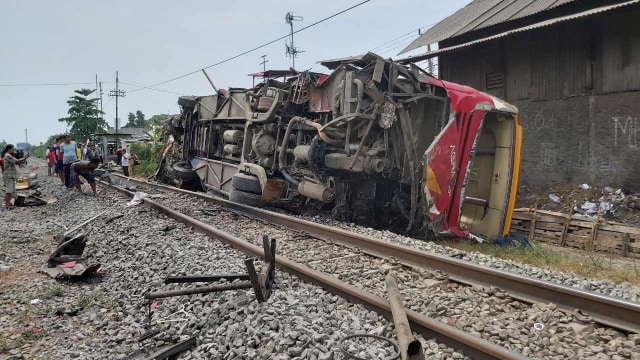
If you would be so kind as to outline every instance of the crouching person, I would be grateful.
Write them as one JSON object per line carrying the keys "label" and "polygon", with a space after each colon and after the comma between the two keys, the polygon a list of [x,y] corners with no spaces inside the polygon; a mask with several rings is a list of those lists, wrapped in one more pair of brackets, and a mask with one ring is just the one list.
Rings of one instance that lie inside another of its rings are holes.
{"label": "crouching person", "polygon": [[73,175],[73,184],[78,191],[82,192],[81,186],[81,182],[80,175],[89,183],[94,194],[96,194],[96,183],[93,171],[99,166],[100,162],[99,158],[95,158],[90,160],[78,161],[70,165]]}

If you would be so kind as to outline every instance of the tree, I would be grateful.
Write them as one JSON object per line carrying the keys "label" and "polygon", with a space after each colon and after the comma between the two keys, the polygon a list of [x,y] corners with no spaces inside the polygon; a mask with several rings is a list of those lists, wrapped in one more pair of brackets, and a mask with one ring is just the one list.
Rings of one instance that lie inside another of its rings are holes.
{"label": "tree", "polygon": [[87,98],[96,90],[86,89],[74,90],[75,95],[70,97],[67,102],[69,106],[68,117],[59,119],[60,122],[65,122],[71,127],[70,134],[74,140],[85,142],[88,137],[93,142],[97,141],[95,134],[106,130],[107,125],[106,121],[102,118],[100,111],[96,107],[97,98]]}
{"label": "tree", "polygon": [[128,114],[128,121],[126,125],[123,127],[136,127],[136,118],[134,114],[130,112]]}
{"label": "tree", "polygon": [[163,126],[163,122],[167,120],[169,117],[169,115],[164,114],[160,114],[158,115],[154,115],[150,118],[146,120],[144,125],[145,129],[152,131],[162,127]]}
{"label": "tree", "polygon": [[143,128],[145,125],[145,115],[139,110],[136,111],[135,119],[135,123],[136,127]]}

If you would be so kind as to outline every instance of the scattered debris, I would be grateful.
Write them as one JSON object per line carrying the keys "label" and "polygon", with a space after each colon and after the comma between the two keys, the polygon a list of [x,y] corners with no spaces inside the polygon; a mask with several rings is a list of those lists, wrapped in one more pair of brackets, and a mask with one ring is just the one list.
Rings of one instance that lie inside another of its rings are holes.
{"label": "scattered debris", "polygon": [[174,358],[179,354],[190,349],[191,348],[196,345],[196,337],[191,337],[186,340],[171,346],[165,348],[144,359],[147,360],[158,360]]}
{"label": "scattered debris", "polygon": [[8,272],[12,270],[13,270],[13,266],[7,265],[0,265],[0,272]]}
{"label": "scattered debris", "polygon": [[135,206],[141,203],[142,203],[143,199],[147,196],[147,194],[143,192],[136,192],[134,196],[127,204],[127,206]]}
{"label": "scattered debris", "polygon": [[[146,293],[145,298],[150,300],[154,299],[178,296],[208,293],[213,292],[253,288],[258,302],[264,302],[269,298],[275,278],[275,249],[276,243],[275,239],[269,240],[266,235],[263,239],[263,243],[265,258],[265,264],[260,275],[257,274],[254,264],[252,259],[247,259],[244,264],[247,268],[248,274],[232,275],[227,275],[226,280],[230,281],[229,283],[219,284],[208,286],[166,291]],[[184,277],[174,276],[165,282],[178,283],[182,282],[189,283],[194,282],[194,276],[186,276]],[[213,282],[224,278],[219,275],[205,276]],[[249,281],[242,281],[234,282],[232,281],[249,278]],[[199,279],[204,280],[204,276]]]}
{"label": "scattered debris", "polygon": [[168,225],[161,229],[161,231],[166,232],[173,230],[177,228],[177,225],[173,224],[174,225]]}
{"label": "scattered debris", "polygon": [[80,229],[95,220],[109,211],[110,210],[106,210],[92,217],[78,225],[69,230],[67,230],[64,234],[58,235],[57,234],[54,238],[55,240],[60,241],[64,238],[67,237],[76,231]]}
{"label": "scattered debris", "polygon": [[117,219],[124,217],[124,214],[118,214],[120,215],[116,215],[110,218],[105,221],[105,224],[108,224],[112,222]]}
{"label": "scattered debris", "polygon": [[534,323],[534,329],[538,331],[542,331],[544,329],[544,325],[541,323]]}
{"label": "scattered debris", "polygon": [[[640,223],[640,194],[636,194],[624,187],[616,189],[610,186],[605,186],[597,188],[587,184],[568,184],[551,189],[547,189],[545,195],[532,193],[526,186],[522,186],[519,190],[518,206],[554,211],[569,214],[578,214],[586,220],[592,220],[596,218],[599,212],[602,219],[614,220],[626,223]],[[539,201],[545,197],[549,197],[549,202]]]}
{"label": "scattered debris", "polygon": [[64,316],[70,317],[77,316],[79,312],[82,309],[76,309],[72,310],[63,308],[59,308],[55,311],[55,315],[61,317],[66,317]]}
{"label": "scattered debris", "polygon": [[40,271],[47,274],[53,278],[82,276],[86,274],[94,274],[100,270],[100,264],[96,264],[88,265],[85,263],[86,259],[82,257],[86,244],[86,238],[82,233],[74,237],[67,235],[62,239],[59,245],[51,254],[47,262],[41,266]]}
{"label": "scattered debris", "polygon": [[32,299],[30,302],[30,304],[34,305],[40,303],[41,301],[40,299],[36,298],[37,299]]}

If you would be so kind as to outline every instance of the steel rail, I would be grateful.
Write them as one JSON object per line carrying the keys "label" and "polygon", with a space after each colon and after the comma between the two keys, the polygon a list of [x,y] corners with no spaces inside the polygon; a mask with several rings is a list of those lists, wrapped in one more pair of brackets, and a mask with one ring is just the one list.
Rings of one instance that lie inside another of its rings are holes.
{"label": "steel rail", "polygon": [[339,243],[347,246],[360,248],[363,252],[379,257],[386,258],[393,257],[403,265],[433,270],[439,270],[447,274],[451,280],[459,283],[489,287],[494,286],[504,290],[510,297],[529,303],[553,303],[567,312],[573,312],[579,309],[590,316],[596,323],[632,333],[640,333],[640,303],[587,291],[475,264],[467,261],[452,258],[369,237],[363,235],[262,209],[251,207],[200,193],[159,184],[149,183],[117,175],[122,178],[150,186],[176,192],[192,195],[225,208],[269,222],[305,232],[315,237]]}
{"label": "steel rail", "polygon": [[[427,339],[432,338],[455,349],[464,351],[465,355],[475,359],[529,359],[522,355],[478,337],[411,310],[407,310],[407,316],[413,330],[421,334]],[[367,308],[389,319],[392,319],[391,306],[388,300],[368,293],[336,278],[315,270],[282,256],[276,255],[276,266],[282,270],[315,284],[334,294],[345,298],[350,301],[363,304]],[[184,214],[145,197],[143,204],[147,205],[175,220],[192,227],[196,230],[205,234],[251,256],[258,256],[264,258],[264,249]],[[134,193],[118,186],[102,183],[133,198]]]}

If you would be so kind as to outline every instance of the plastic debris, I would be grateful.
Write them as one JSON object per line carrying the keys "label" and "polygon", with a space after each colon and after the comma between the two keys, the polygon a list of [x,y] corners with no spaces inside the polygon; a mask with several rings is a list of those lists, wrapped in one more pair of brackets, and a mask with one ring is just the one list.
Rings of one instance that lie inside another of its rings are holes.
{"label": "plastic debris", "polygon": [[540,323],[534,323],[534,329],[538,331],[542,331],[544,328],[544,324]]}
{"label": "plastic debris", "polygon": [[585,201],[581,206],[581,208],[583,211],[584,209],[586,214],[592,214],[597,213],[597,204],[589,201]]}
{"label": "plastic debris", "polygon": [[580,185],[580,188],[586,190],[591,189],[591,188],[588,184],[584,183]]}
{"label": "plastic debris", "polygon": [[7,272],[12,270],[13,268],[13,266],[7,265],[0,265],[0,272]]}
{"label": "plastic debris", "polygon": [[132,200],[127,203],[127,206],[135,206],[141,203],[143,200],[147,195],[146,193],[142,192],[136,192]]}
{"label": "plastic debris", "polygon": [[526,236],[522,235],[509,235],[507,236],[498,238],[494,240],[493,244],[503,246],[515,247],[526,248],[532,248]]}
{"label": "plastic debris", "polygon": [[37,299],[32,299],[30,302],[30,304],[34,305],[40,303],[41,301],[42,300],[35,298]]}
{"label": "plastic debris", "polygon": [[559,204],[561,203],[561,201],[560,197],[555,194],[549,194],[549,199],[553,202]]}
{"label": "plastic debris", "polygon": [[603,193],[608,194],[613,194],[615,191],[615,189],[609,186],[605,186],[604,188],[603,186]]}

